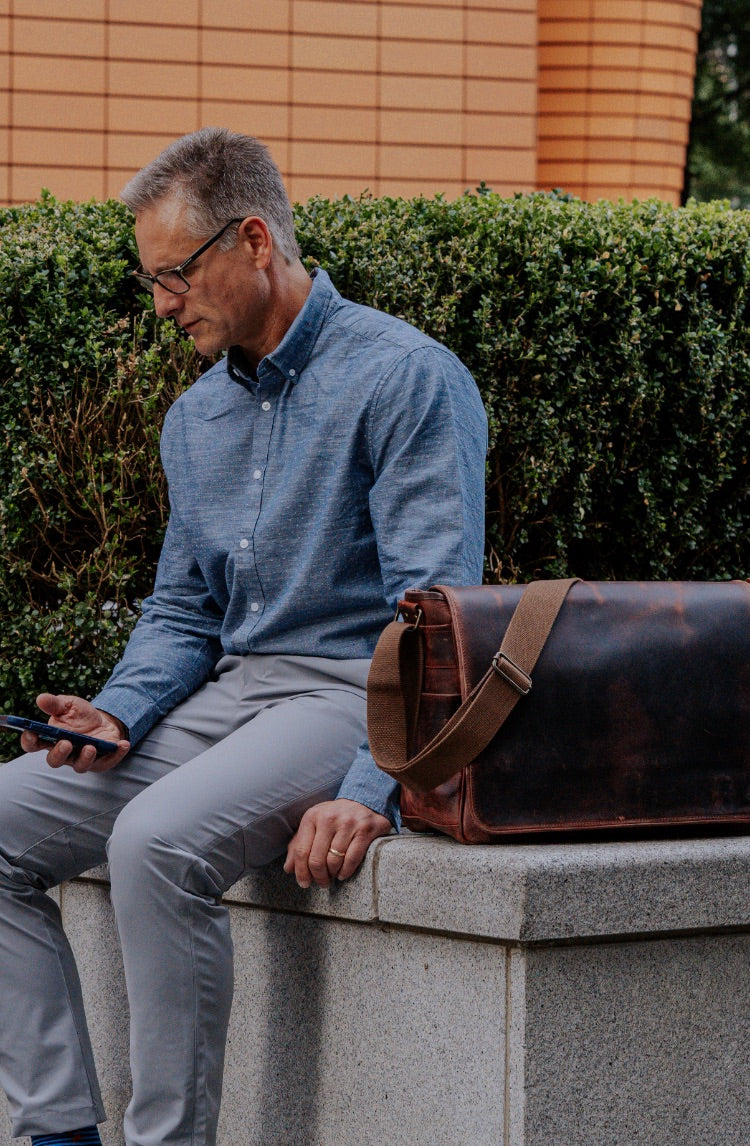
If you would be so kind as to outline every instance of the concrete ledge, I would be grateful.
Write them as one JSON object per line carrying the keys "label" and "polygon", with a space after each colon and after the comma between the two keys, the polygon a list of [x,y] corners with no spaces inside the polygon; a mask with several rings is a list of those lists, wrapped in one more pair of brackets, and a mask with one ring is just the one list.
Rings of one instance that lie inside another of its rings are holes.
{"label": "concrete ledge", "polygon": [[749,926],[750,920],[750,838],[663,842],[512,845],[459,847],[450,840],[427,836],[406,836],[386,841],[378,866],[377,910],[380,921],[510,941],[538,942]]}
{"label": "concrete ledge", "polygon": [[[750,1099],[750,838],[587,844],[462,847],[445,838],[405,835],[376,842],[356,878],[333,889],[301,891],[276,863],[239,881],[228,894],[236,953],[237,978],[226,1070],[219,1146],[367,1146],[386,1141],[425,1146],[747,1146]],[[108,1146],[121,1146],[120,1118],[127,1099],[127,1007],[104,868],[60,889],[63,917],[79,962],[110,1121],[103,1130]]]}

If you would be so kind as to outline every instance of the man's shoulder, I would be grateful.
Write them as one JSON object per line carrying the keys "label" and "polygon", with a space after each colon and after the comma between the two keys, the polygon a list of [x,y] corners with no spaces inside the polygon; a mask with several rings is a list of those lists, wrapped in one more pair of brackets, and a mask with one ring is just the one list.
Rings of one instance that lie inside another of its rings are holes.
{"label": "man's shoulder", "polygon": [[462,387],[476,385],[467,367],[450,348],[402,318],[360,303],[342,298],[340,304],[330,311],[316,347],[317,353],[326,361],[329,355],[336,361],[346,361],[370,378],[378,393],[390,378],[403,387],[411,377],[416,385],[422,385],[425,379],[441,377],[447,382]]}
{"label": "man's shoulder", "polygon": [[329,324],[335,338],[348,337],[363,343],[379,343],[385,351],[390,348],[395,352],[407,352],[420,347],[446,348],[416,326],[402,318],[379,309],[341,297],[340,303],[329,315]]}

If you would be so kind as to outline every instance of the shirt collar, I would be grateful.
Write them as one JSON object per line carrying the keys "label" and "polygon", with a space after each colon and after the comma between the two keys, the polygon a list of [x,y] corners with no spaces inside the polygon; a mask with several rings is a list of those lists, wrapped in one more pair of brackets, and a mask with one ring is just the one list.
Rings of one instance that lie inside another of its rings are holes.
{"label": "shirt collar", "polygon": [[[258,374],[262,373],[263,363],[271,363],[289,382],[296,383],[308,362],[321,328],[330,309],[335,306],[339,296],[326,271],[318,267],[311,272],[312,288],[303,306],[278,346],[259,363]],[[230,347],[227,357],[227,370],[234,381],[246,386],[256,386],[258,379],[250,374],[239,347]]]}

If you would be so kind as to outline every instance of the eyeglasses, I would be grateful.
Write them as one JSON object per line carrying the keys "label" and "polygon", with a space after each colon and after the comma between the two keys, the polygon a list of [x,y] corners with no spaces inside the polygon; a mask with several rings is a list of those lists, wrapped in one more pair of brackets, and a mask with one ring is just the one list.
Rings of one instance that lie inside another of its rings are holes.
{"label": "eyeglasses", "polygon": [[178,295],[187,293],[190,289],[190,283],[183,273],[201,255],[220,239],[231,225],[243,221],[244,216],[230,219],[222,228],[185,259],[182,263],[175,267],[164,270],[152,275],[139,268],[129,273],[144,287],[152,293],[157,282],[164,290]]}

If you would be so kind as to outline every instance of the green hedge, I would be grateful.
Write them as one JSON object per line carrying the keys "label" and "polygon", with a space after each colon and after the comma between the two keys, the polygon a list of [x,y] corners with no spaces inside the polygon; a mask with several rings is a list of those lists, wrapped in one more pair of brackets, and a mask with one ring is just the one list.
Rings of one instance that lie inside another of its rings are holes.
{"label": "green hedge", "polygon": [[[589,204],[561,195],[536,194],[504,200],[483,189],[458,200],[313,199],[296,211],[306,263],[325,265],[342,293],[404,317],[450,345],[476,374],[491,422],[487,492],[487,577],[504,581],[570,573],[593,578],[719,578],[750,574],[748,359],[750,216],[715,203],[675,209],[654,201],[633,205]],[[39,203],[0,210],[0,608],[3,620],[0,666],[0,710],[31,712],[36,690],[94,692],[118,656],[153,574],[165,519],[165,492],[158,464],[158,432],[166,407],[206,364],[170,324],[155,323],[146,297],[136,291],[125,273],[137,260],[127,211],[118,203],[61,204],[46,194]]]}

